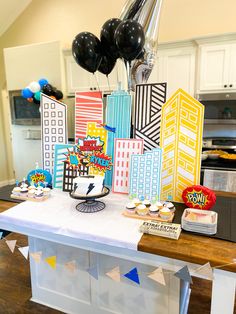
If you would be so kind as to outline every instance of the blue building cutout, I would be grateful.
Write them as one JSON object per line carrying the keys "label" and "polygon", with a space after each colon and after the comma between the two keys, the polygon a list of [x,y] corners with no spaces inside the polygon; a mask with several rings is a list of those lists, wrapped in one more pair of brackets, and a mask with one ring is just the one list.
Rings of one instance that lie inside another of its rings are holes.
{"label": "blue building cutout", "polygon": [[[106,120],[106,124],[113,128],[116,128],[116,133],[108,132],[107,151],[107,155],[112,156],[112,163],[114,163],[114,152],[115,138],[130,138],[131,124],[131,108],[132,104],[131,99],[131,95],[127,92],[119,88],[107,97]],[[111,171],[107,171],[105,177],[105,185],[112,186],[113,168]]]}
{"label": "blue building cutout", "polygon": [[160,200],[161,184],[161,178],[162,156],[162,148],[155,148],[154,150],[148,151],[141,155],[136,155],[138,154],[131,155],[130,172],[130,186],[129,195],[135,195],[139,198],[147,198],[151,200],[155,198]]}

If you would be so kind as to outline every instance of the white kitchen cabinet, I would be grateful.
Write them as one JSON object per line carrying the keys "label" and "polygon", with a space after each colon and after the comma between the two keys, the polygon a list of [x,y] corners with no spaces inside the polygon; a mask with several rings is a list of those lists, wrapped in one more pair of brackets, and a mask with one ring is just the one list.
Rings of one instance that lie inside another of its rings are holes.
{"label": "white kitchen cabinet", "polygon": [[231,43],[226,43],[204,44],[199,46],[199,58],[198,89],[198,93],[216,91],[222,92],[236,90],[236,43],[229,42]]}
{"label": "white kitchen cabinet", "polygon": [[181,47],[177,47],[170,45],[170,48],[164,48],[160,47],[158,51],[156,63],[148,81],[150,83],[163,82],[167,82],[167,98],[169,98],[177,89],[181,88],[193,96],[194,96],[195,86],[195,71],[196,49],[194,46]]}
{"label": "white kitchen cabinet", "polygon": [[236,43],[234,44],[232,44],[230,48],[230,53],[229,70],[229,80],[228,82],[229,88],[234,89],[236,89]]}
{"label": "white kitchen cabinet", "polygon": [[103,74],[97,71],[95,74],[90,73],[79,66],[74,59],[70,51],[65,51],[65,67],[67,87],[67,95],[73,95],[75,91],[85,91],[96,90],[107,91],[116,89],[119,81],[123,82],[126,80],[125,75],[125,69],[121,60],[117,60],[117,64],[111,73],[108,78]]}

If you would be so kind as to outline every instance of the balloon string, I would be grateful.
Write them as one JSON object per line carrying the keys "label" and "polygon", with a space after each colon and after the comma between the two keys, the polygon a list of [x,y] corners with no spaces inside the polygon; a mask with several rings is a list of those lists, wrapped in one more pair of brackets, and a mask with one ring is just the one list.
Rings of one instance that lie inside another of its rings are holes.
{"label": "balloon string", "polygon": [[98,81],[98,79],[96,73],[94,73],[94,74],[96,81],[99,92],[101,92],[100,87]]}
{"label": "balloon string", "polygon": [[96,81],[98,89],[101,94],[101,98],[103,106],[103,110],[105,110],[104,107],[105,109],[105,105],[103,95],[100,89],[99,82],[98,84],[98,79],[96,73],[94,73],[94,74]]}
{"label": "balloon string", "polygon": [[109,77],[110,76],[106,75],[107,79],[107,80],[109,91],[111,91],[111,89]]}
{"label": "balloon string", "polygon": [[129,61],[125,61],[126,69],[127,73],[128,87],[128,92],[131,92],[132,87],[131,78],[131,61],[127,62]]}
{"label": "balloon string", "polygon": [[117,83],[117,85],[118,87],[120,82],[119,73],[120,75],[119,70],[119,66],[117,66],[116,69]]}

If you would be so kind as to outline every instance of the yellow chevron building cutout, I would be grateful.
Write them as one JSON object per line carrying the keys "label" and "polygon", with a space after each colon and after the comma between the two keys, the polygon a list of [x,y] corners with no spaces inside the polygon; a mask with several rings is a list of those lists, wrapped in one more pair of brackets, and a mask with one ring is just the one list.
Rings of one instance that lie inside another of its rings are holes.
{"label": "yellow chevron building cutout", "polygon": [[204,119],[204,106],[182,89],[178,89],[162,107],[162,112],[160,136],[160,146],[163,150],[163,156],[161,188],[161,199],[164,200],[171,199],[177,202],[182,202],[182,192],[186,187],[200,183],[201,154],[202,150],[203,123]]}
{"label": "yellow chevron building cutout", "polygon": [[[90,122],[88,123],[87,124],[87,129],[86,136],[96,137],[100,137],[100,139],[104,142],[103,151],[105,153],[106,153],[107,143],[107,131],[102,127],[97,127],[97,123],[95,122]],[[104,172],[98,170],[90,167],[89,172],[89,174],[94,175],[99,175],[104,176]]]}

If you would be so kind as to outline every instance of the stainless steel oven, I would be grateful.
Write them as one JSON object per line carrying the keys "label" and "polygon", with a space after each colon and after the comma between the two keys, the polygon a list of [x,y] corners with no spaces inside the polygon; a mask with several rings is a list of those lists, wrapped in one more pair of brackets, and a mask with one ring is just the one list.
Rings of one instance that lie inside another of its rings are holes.
{"label": "stainless steel oven", "polygon": [[[225,160],[221,158],[211,159],[210,156],[206,160],[202,160],[201,169],[201,184],[205,185],[215,190],[225,191],[232,192],[236,192],[236,160]],[[236,137],[213,137],[209,138],[203,138],[203,152],[206,151],[219,150],[224,151],[231,154],[236,154]]]}

